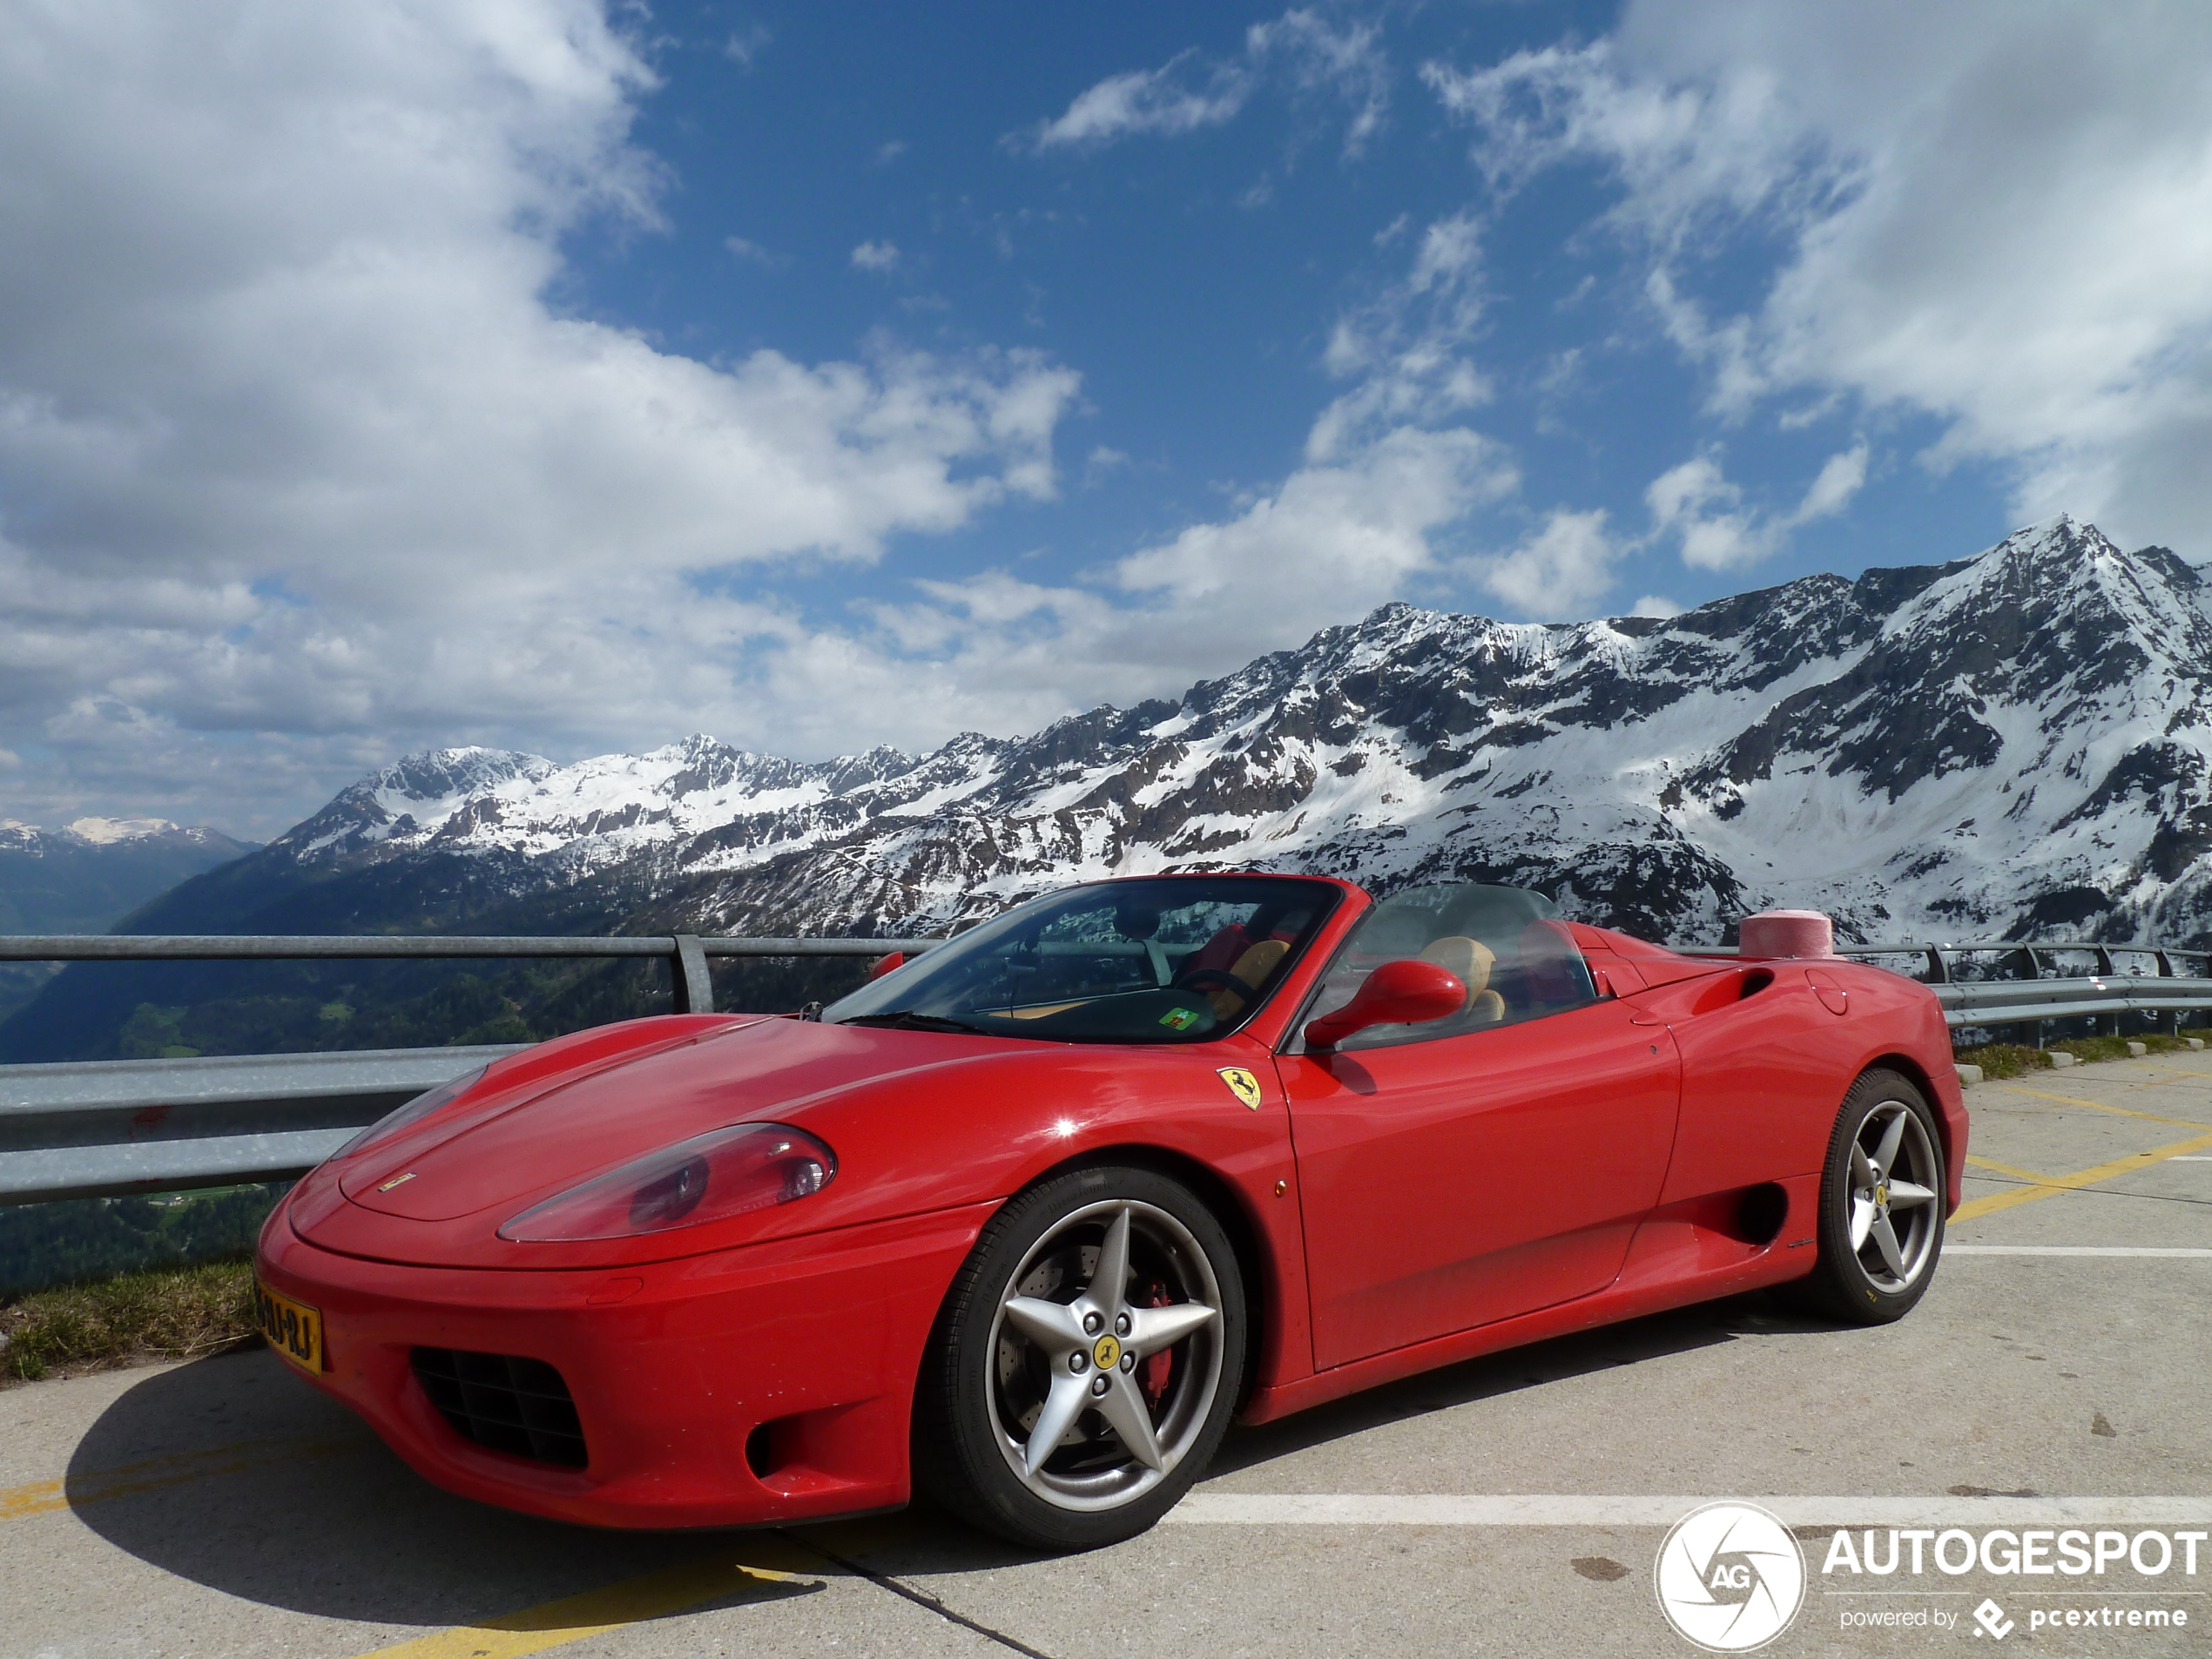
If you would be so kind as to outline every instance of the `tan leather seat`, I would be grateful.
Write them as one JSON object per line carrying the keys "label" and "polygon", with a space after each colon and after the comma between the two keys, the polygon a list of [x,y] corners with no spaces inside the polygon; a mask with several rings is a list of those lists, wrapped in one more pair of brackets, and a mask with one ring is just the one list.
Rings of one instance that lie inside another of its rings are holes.
{"label": "tan leather seat", "polygon": [[1488,979],[1496,957],[1489,948],[1473,938],[1453,935],[1433,940],[1420,954],[1420,959],[1442,967],[1461,980],[1467,988],[1467,1001],[1463,1006],[1463,1014],[1476,1023],[1501,1022],[1505,1017],[1505,1004],[1500,994],[1488,988]]}
{"label": "tan leather seat", "polygon": [[[1261,987],[1286,954],[1290,946],[1284,941],[1267,939],[1246,948],[1229,971],[1233,977],[1257,989]],[[1228,1020],[1243,1012],[1245,997],[1231,987],[1221,987],[1206,993],[1217,1019]]]}

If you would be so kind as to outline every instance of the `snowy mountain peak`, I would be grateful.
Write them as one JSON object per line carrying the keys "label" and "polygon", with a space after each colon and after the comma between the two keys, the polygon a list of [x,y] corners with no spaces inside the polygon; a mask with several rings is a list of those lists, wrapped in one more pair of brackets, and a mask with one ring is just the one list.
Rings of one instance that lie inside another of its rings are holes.
{"label": "snowy mountain peak", "polygon": [[204,847],[224,853],[242,850],[245,846],[207,826],[182,826],[166,819],[84,816],[57,830],[48,830],[12,819],[0,819],[0,848],[37,855],[48,850],[122,847],[154,841],[178,847]]}
{"label": "snowy mountain peak", "polygon": [[482,749],[415,756],[355,786],[279,843],[284,856],[353,866],[443,853],[506,860],[515,892],[618,879],[662,907],[657,922],[719,932],[861,931],[956,920],[1069,879],[1172,867],[1271,867],[1341,872],[1381,887],[1421,880],[1480,877],[1557,890],[1578,914],[1665,937],[1718,939],[1733,916],[1776,903],[1830,909],[1851,935],[2206,932],[2212,907],[2212,598],[2198,572],[2161,548],[2124,554],[2092,526],[2063,516],[2020,530],[1971,560],[1801,579],[1674,616],[1521,625],[1393,604],[1165,700],[1075,713],[1025,738],[964,733],[919,759],[887,749],[815,763],[751,753],[698,735],[643,755],[607,755],[568,765]]}

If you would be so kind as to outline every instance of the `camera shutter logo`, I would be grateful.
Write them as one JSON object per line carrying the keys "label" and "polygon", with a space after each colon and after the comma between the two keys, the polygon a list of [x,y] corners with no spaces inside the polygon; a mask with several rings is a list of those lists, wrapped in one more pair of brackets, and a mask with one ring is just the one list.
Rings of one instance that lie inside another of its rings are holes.
{"label": "camera shutter logo", "polygon": [[1744,1653],[1765,1645],[1787,1629],[1803,1603],[1807,1570],[1797,1540],[1775,1515],[1753,1505],[1725,1501],[1703,1506],[1678,1521],[1662,1541],[1655,1567],[1654,1585],[1662,1614],[1680,1635],[1703,1649],[1718,1653]]}

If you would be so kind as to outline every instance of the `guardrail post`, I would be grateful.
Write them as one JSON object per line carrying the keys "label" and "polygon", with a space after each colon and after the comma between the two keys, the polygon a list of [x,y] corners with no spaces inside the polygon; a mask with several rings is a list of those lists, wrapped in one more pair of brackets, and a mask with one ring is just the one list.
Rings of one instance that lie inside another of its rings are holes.
{"label": "guardrail post", "polygon": [[[2093,948],[2096,961],[2096,972],[2099,976],[2108,980],[2115,975],[2116,972],[2110,950],[2103,945],[2094,945]],[[2122,1015],[2116,1011],[2107,1015],[2093,1015],[2091,1021],[2093,1031],[2103,1027],[2108,1027],[2102,1034],[2116,1037],[2122,1035]]]}
{"label": "guardrail post", "polygon": [[1930,941],[1925,947],[1932,983],[1951,983],[1951,975],[1940,946]]}
{"label": "guardrail post", "polygon": [[678,1014],[711,1013],[714,1011],[711,983],[706,957],[698,937],[679,934],[673,936],[674,949],[671,960],[673,1011]]}

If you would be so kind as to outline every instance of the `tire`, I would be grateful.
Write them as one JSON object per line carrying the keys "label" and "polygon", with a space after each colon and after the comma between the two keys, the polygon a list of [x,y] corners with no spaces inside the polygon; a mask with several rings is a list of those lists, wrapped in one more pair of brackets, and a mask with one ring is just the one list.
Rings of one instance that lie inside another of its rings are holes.
{"label": "tire", "polygon": [[1861,1075],[1844,1098],[1831,1135],[1818,1199],[1817,1263],[1812,1274],[1797,1286],[1801,1299],[1816,1311],[1844,1321],[1871,1325],[1893,1322],[1910,1312],[1925,1292],[1939,1258],[1944,1233],[1946,1178],[1941,1141],[1932,1113],[1918,1087],[1898,1073],[1875,1068]]}
{"label": "tire", "polygon": [[[1210,1461],[1226,1430],[1242,1375],[1248,1326],[1242,1277],[1229,1238],[1209,1208],[1182,1184],[1149,1169],[1111,1167],[1080,1170],[1045,1181],[1016,1197],[988,1224],[948,1295],[919,1378],[913,1437],[916,1486],[959,1516],[1022,1548],[1055,1552],[1097,1548],[1142,1534],[1179,1500]],[[1030,1461],[1035,1429],[1065,1424],[1040,1460]],[[1111,1285],[1116,1250],[1122,1257],[1121,1285]]]}

